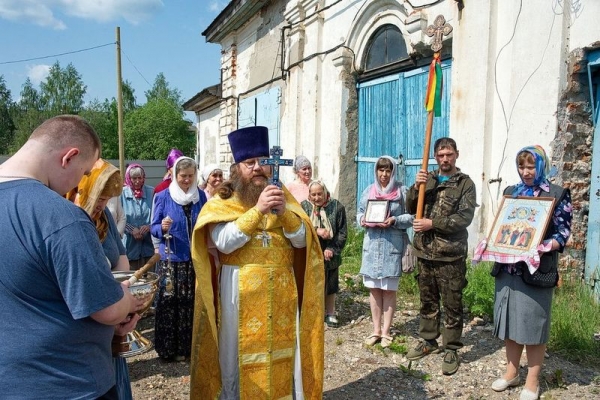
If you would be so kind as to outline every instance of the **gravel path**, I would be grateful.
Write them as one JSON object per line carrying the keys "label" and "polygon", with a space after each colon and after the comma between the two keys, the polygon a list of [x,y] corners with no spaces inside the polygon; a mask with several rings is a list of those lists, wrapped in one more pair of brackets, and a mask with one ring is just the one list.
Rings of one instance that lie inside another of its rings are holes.
{"label": "gravel path", "polygon": [[[403,355],[388,349],[383,350],[380,346],[368,347],[362,343],[371,332],[370,314],[367,296],[343,291],[338,298],[341,327],[333,329],[325,328],[325,381],[323,398],[331,400],[344,399],[352,400],[387,399],[518,399],[520,388],[510,389],[501,393],[494,392],[490,387],[492,382],[503,373],[505,365],[505,356],[502,342],[493,337],[491,324],[477,318],[469,322],[464,329],[464,347],[460,352],[462,363],[457,373],[452,376],[444,376],[441,371],[442,354],[433,354],[412,364],[409,371],[409,363]],[[134,399],[189,399],[189,360],[182,362],[163,362],[153,350],[128,359],[133,390]],[[572,363],[550,353],[545,361],[543,372],[542,399],[600,399],[600,367],[588,368]],[[417,305],[399,301],[393,330],[395,347],[400,352],[403,345],[407,350],[417,342],[418,318]],[[138,328],[150,340],[153,336],[153,317],[148,317],[139,322]],[[525,355],[521,362],[521,380],[525,379],[527,369]]]}

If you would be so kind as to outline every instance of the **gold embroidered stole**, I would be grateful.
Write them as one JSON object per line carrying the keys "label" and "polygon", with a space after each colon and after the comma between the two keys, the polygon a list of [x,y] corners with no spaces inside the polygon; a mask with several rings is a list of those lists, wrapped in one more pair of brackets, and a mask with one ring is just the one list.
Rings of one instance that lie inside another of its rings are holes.
{"label": "gold embroidered stole", "polygon": [[[247,211],[235,197],[225,200],[215,197],[205,204],[196,223],[192,239],[192,253],[197,279],[194,315],[190,391],[190,399],[217,399],[221,390],[221,379],[218,352],[218,322],[217,317],[219,313],[217,276],[221,265],[226,264],[243,266],[240,270],[240,378],[241,396],[248,399],[261,398],[291,398],[293,365],[296,337],[296,297],[301,298],[300,331],[300,342],[303,386],[306,399],[322,399],[324,342],[323,333],[324,290],[323,281],[324,261],[317,237],[308,217],[285,188],[286,208],[302,219],[307,230],[307,249],[292,249],[283,234],[282,228],[274,222],[267,222],[268,233],[271,237],[269,248],[262,247],[262,226],[253,234],[250,242],[243,248],[229,255],[217,254],[209,249],[209,225],[225,222],[235,221]],[[300,274],[298,286],[302,296],[297,293],[294,275]],[[262,261],[260,265],[244,263],[249,259]],[[273,216],[268,216],[269,221],[277,219]],[[260,396],[253,395],[261,392]]]}
{"label": "gold embroidered stole", "polygon": [[[239,278],[239,343],[240,399],[256,399],[267,398],[272,399],[291,398],[293,387],[293,376],[296,335],[297,293],[293,270],[293,250],[283,233],[281,226],[276,226],[277,222],[276,216],[265,216],[267,223],[264,231],[261,227],[253,233],[249,242],[241,248],[229,254],[222,254],[220,258],[223,265],[240,265]],[[270,237],[268,247],[264,247],[262,237],[266,232]],[[248,260],[256,261],[260,260],[262,264],[249,264]]]}

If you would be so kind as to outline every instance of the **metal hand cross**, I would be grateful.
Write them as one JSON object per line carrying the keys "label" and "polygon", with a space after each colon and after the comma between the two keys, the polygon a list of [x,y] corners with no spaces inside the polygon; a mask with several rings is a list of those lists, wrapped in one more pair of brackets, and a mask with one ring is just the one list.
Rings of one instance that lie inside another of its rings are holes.
{"label": "metal hand cross", "polygon": [[271,158],[260,159],[260,165],[269,165],[273,166],[273,172],[271,180],[271,183],[281,188],[281,183],[279,180],[279,166],[293,166],[293,160],[289,159],[280,159],[284,151],[278,146],[273,146],[270,151]]}

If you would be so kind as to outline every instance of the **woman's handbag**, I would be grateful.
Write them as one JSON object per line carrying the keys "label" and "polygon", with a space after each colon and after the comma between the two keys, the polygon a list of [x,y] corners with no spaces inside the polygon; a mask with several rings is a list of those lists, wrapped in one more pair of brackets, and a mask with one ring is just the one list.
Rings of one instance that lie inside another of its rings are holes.
{"label": "woman's handbag", "polygon": [[557,285],[559,278],[559,274],[557,266],[557,255],[555,251],[547,256],[552,257],[550,262],[541,263],[539,268],[532,274],[530,273],[529,268],[525,265],[522,266],[522,278],[525,283],[529,285],[545,288],[551,288]]}
{"label": "woman's handbag", "polygon": [[406,244],[404,250],[401,261],[402,265],[402,269],[403,273],[411,273],[415,270],[417,262],[416,257],[413,253],[413,249],[407,233],[404,238]]}

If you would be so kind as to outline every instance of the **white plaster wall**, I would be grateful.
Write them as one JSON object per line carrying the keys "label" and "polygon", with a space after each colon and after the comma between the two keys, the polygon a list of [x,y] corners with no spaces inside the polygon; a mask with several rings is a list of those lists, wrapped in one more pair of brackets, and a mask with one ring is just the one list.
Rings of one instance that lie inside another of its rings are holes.
{"label": "white plaster wall", "polygon": [[219,164],[226,171],[228,171],[228,164],[223,163],[224,159],[224,155],[221,154],[219,134],[220,109],[219,106],[198,115],[198,121],[196,125],[199,145],[198,148],[198,158],[197,160],[200,172],[207,164]]}
{"label": "white plaster wall", "polygon": [[[556,0],[480,0],[467,2],[460,15],[453,0],[437,2],[429,8],[414,10],[415,2],[391,0],[349,0],[337,4],[319,15],[293,27],[286,36],[286,65],[317,52],[323,52],[342,44],[351,48],[356,55],[355,66],[359,66],[370,34],[384,23],[395,23],[407,37],[407,48],[421,41],[430,42],[421,30],[431,24],[438,14],[443,14],[453,27],[452,106],[450,120],[450,135],[457,140],[460,152],[458,166],[471,176],[477,186],[477,198],[481,205],[470,228],[471,245],[486,235],[498,206],[503,188],[518,181],[514,160],[516,152],[525,145],[540,144],[550,153],[550,144],[556,132],[556,110],[561,89],[564,85],[564,60],[569,49],[586,46],[600,39],[600,32],[595,23],[600,13],[600,1],[570,0],[574,4],[582,5],[578,12],[565,14],[556,7],[565,2]],[[340,55],[340,50],[304,61],[301,66],[292,68],[285,81],[279,81],[282,91],[280,137],[285,159],[302,153],[312,160],[319,160],[315,170],[335,194],[339,185],[340,149],[344,148],[346,103],[348,94],[340,79],[342,67],[334,65],[334,59]],[[233,36],[223,43],[224,49],[237,44],[237,74],[224,84],[224,96],[236,95],[272,78],[277,61],[280,28],[285,24],[294,23],[313,13],[318,2],[321,7],[330,3],[311,0],[273,2],[265,14],[260,13]],[[270,26],[271,32],[255,44],[259,27],[276,12],[282,11],[286,20],[277,26]],[[283,168],[282,181],[287,182],[294,178],[290,168]],[[503,178],[501,183],[488,183],[491,178]]]}
{"label": "white plaster wall", "polygon": [[600,41],[600,28],[598,24],[598,18],[600,15],[600,2],[596,0],[570,0],[571,7],[565,9],[561,4],[567,1],[552,0],[556,6],[556,13],[565,13],[570,29],[569,51],[578,48],[586,47],[595,42]]}

